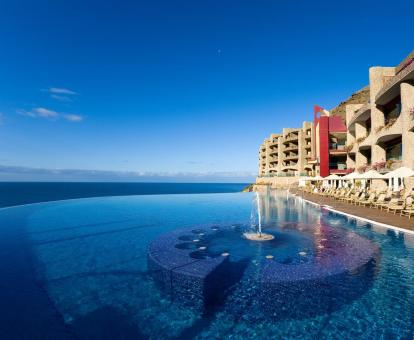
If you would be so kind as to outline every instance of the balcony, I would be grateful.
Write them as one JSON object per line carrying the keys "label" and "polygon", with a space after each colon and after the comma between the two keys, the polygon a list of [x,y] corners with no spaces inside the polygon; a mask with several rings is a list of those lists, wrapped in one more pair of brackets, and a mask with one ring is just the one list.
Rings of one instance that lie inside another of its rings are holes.
{"label": "balcony", "polygon": [[345,146],[345,150],[346,150],[348,154],[355,154],[357,150],[357,145],[356,141],[352,141],[354,142],[351,142]]}
{"label": "balcony", "polygon": [[278,158],[270,158],[269,161],[270,164],[278,163]]}
{"label": "balcony", "polygon": [[286,162],[288,160],[294,160],[299,158],[299,155],[297,154],[288,154],[290,155],[286,155],[285,158]]}
{"label": "balcony", "polygon": [[383,126],[378,127],[375,132],[376,132],[376,136],[375,141],[376,144],[384,143],[397,137],[402,135],[402,116],[400,115],[395,121],[391,120]]}
{"label": "balcony", "polygon": [[371,105],[370,103],[366,103],[359,109],[355,112],[350,121],[348,124],[348,129],[349,131],[353,130],[354,124],[357,122],[363,122],[369,119],[370,117],[371,109]]}
{"label": "balcony", "polygon": [[286,171],[278,173],[278,177],[294,177],[296,176],[296,172],[294,171]]}
{"label": "balcony", "polygon": [[407,81],[414,80],[414,59],[407,63],[407,66],[403,68],[400,72],[389,80],[382,88],[378,93],[375,100],[377,105],[384,105],[397,96],[400,92],[400,83]]}
{"label": "balcony", "polygon": [[329,153],[333,155],[343,155],[347,154],[346,145],[344,144],[331,143],[329,147]]}
{"label": "balcony", "polygon": [[285,144],[291,141],[299,140],[298,139],[298,135],[296,134],[289,134],[291,135],[287,135],[285,138],[284,142]]}
{"label": "balcony", "polygon": [[358,143],[358,149],[361,150],[365,150],[370,149],[373,143],[373,134],[371,133]]}
{"label": "balcony", "polygon": [[307,163],[310,164],[315,165],[319,164],[319,159],[317,158],[312,158],[308,160]]}
{"label": "balcony", "polygon": [[296,168],[298,166],[297,162],[290,161],[286,161],[282,163],[282,167],[285,168]]}
{"label": "balcony", "polygon": [[292,146],[289,146],[284,149],[284,151],[287,151],[298,150],[298,146],[296,145]]}
{"label": "balcony", "polygon": [[331,163],[330,165],[329,163],[329,168],[330,174],[346,174],[347,172],[347,170],[346,163]]}
{"label": "balcony", "polygon": [[269,155],[277,155],[278,153],[278,149],[271,149],[269,153]]}
{"label": "balcony", "polygon": [[403,165],[401,160],[394,160],[390,159],[385,162],[381,162],[375,163],[372,165],[372,168],[382,174],[385,174],[394,170],[395,170]]}

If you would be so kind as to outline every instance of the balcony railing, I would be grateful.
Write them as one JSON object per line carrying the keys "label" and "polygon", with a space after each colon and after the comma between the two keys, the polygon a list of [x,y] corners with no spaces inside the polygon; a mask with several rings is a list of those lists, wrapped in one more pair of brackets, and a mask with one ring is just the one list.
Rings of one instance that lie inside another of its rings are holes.
{"label": "balcony railing", "polygon": [[329,165],[329,169],[332,170],[346,170],[346,167],[347,169],[346,163],[330,163]]}
{"label": "balcony railing", "polygon": [[298,137],[300,136],[293,134],[291,135],[289,135],[285,137],[284,143],[294,140],[298,140]]}
{"label": "balcony railing", "polygon": [[[369,117],[370,116],[366,113],[371,109],[371,105],[369,101],[368,103],[365,104],[357,110],[355,112],[348,124],[348,128],[356,122],[360,120],[362,121],[368,119]],[[365,117],[360,119],[359,119],[360,117]]]}
{"label": "balcony railing", "polygon": [[[414,60],[413,60],[395,76],[390,78],[387,82],[377,94],[376,97],[376,103],[382,105],[386,104],[386,97],[394,97],[395,93],[398,93],[399,88],[396,88],[400,83],[408,79],[413,78],[414,68]],[[389,91],[394,92],[389,96],[385,96]]]}

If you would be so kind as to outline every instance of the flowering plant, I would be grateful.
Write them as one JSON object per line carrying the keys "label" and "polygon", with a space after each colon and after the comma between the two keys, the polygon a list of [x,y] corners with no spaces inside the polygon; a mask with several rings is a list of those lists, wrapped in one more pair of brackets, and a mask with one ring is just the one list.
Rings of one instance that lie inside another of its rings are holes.
{"label": "flowering plant", "polygon": [[377,162],[372,165],[372,167],[373,169],[378,171],[378,170],[382,169],[386,166],[386,162],[384,161],[380,161],[382,162]]}

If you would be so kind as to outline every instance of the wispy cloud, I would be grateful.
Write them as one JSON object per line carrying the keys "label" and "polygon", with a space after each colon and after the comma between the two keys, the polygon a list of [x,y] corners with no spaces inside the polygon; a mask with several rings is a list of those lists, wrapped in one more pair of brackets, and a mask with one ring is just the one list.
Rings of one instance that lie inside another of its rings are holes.
{"label": "wispy cloud", "polygon": [[64,119],[68,120],[66,121],[75,122],[81,122],[83,119],[83,117],[79,115],[75,114],[66,114],[62,116],[64,117]]}
{"label": "wispy cloud", "polygon": [[72,101],[74,96],[78,95],[78,93],[70,89],[66,88],[55,87],[51,87],[46,89],[42,89],[42,91],[47,92],[53,100],[54,99],[63,102],[70,102]]}
{"label": "wispy cloud", "polygon": [[43,118],[55,120],[61,118],[71,122],[80,122],[83,120],[83,116],[75,114],[71,114],[58,112],[53,110],[42,107],[38,107],[31,110],[20,109],[16,110],[17,113],[24,116],[34,118]]}
{"label": "wispy cloud", "polygon": [[59,114],[58,112],[41,107],[37,107],[39,108],[35,108],[31,111],[34,112],[38,117],[49,118],[54,118],[58,116]]}
{"label": "wispy cloud", "polygon": [[35,118],[39,117],[40,118],[49,118],[49,119],[53,118],[57,118],[59,115],[59,113],[55,111],[51,110],[41,107],[36,107],[38,108],[34,108],[31,110],[19,109],[18,108],[17,113],[24,116]]}
{"label": "wispy cloud", "polygon": [[68,95],[74,95],[78,94],[76,92],[66,88],[62,88],[52,87],[48,89],[48,92],[53,94]]}

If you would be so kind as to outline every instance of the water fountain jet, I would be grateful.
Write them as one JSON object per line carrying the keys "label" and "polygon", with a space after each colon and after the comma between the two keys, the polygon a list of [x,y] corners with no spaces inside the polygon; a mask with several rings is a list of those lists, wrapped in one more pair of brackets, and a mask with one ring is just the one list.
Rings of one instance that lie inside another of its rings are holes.
{"label": "water fountain jet", "polygon": [[[256,192],[256,200],[255,198],[257,212],[257,216],[258,222],[256,227],[257,227],[255,232],[247,232],[243,234],[246,239],[254,241],[266,241],[273,240],[274,236],[270,234],[264,233],[262,233],[261,209],[260,201],[260,197],[258,192]],[[253,227],[253,222],[252,225]]]}

